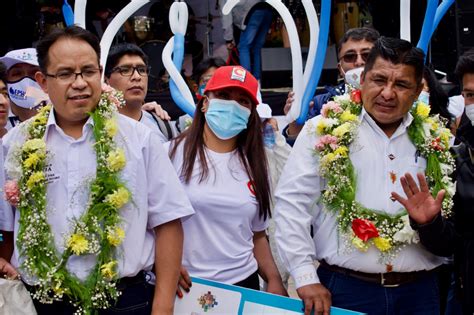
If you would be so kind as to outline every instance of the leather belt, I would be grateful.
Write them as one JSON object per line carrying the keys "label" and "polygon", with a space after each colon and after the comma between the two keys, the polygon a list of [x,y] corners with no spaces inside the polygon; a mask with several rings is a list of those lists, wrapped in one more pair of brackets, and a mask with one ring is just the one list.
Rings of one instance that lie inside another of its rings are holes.
{"label": "leather belt", "polygon": [[320,261],[320,266],[330,271],[343,274],[360,280],[372,283],[378,284],[384,287],[397,287],[401,285],[413,282],[429,276],[433,274],[437,268],[430,270],[425,270],[409,272],[400,272],[378,273],[367,273],[353,270],[342,267],[335,265],[330,265],[324,260]]}

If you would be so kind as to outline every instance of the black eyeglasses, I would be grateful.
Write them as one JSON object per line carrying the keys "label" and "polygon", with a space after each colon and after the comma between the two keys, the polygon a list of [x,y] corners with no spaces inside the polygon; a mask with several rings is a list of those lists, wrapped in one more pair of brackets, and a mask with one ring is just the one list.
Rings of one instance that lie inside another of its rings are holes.
{"label": "black eyeglasses", "polygon": [[150,71],[150,67],[144,65],[140,65],[138,66],[119,66],[115,67],[110,71],[113,72],[118,72],[120,75],[125,76],[132,76],[136,69],[137,73],[141,76],[145,76],[148,75]]}
{"label": "black eyeglasses", "polygon": [[369,54],[369,52],[355,53],[357,52],[350,52],[341,57],[342,60],[347,63],[353,63],[357,61],[358,55],[360,55],[363,61],[366,62],[368,58]]}
{"label": "black eyeglasses", "polygon": [[63,70],[59,71],[55,74],[50,74],[46,73],[45,75],[48,77],[54,78],[64,83],[69,83],[69,84],[73,82],[77,79],[78,76],[81,76],[83,80],[87,81],[92,79],[99,75],[101,71],[101,68],[86,68],[79,72],[76,72],[68,70]]}

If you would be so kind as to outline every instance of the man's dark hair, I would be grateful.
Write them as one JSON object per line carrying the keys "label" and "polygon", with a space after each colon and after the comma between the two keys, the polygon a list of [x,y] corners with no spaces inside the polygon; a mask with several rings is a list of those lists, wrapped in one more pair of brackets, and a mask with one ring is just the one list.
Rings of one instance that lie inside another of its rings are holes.
{"label": "man's dark hair", "polygon": [[100,62],[100,43],[98,38],[92,33],[78,26],[71,26],[64,29],[55,29],[50,33],[38,42],[37,47],[36,47],[39,66],[41,71],[46,74],[49,63],[49,58],[48,53],[51,46],[57,41],[62,38],[66,38],[71,39],[80,40],[84,41],[90,45],[96,53],[98,65]]}
{"label": "man's dark hair", "polygon": [[217,57],[218,58],[208,58],[201,61],[196,67],[197,68],[193,70],[193,77],[196,82],[198,82],[201,76],[209,69],[213,67],[218,68],[226,65],[225,61],[221,58]]}
{"label": "man's dark hair", "polygon": [[405,40],[396,38],[392,38],[381,36],[374,44],[374,46],[371,50],[366,62],[363,75],[364,75],[372,69],[377,58],[381,58],[397,65],[398,64],[408,65],[414,67],[415,73],[415,78],[418,85],[421,83],[424,67],[424,52],[420,49],[415,47],[409,42]]}
{"label": "man's dark hair", "polygon": [[0,80],[4,82],[5,84],[6,80],[6,67],[1,61],[0,64]]}
{"label": "man's dark hair", "polygon": [[468,73],[473,73],[474,75],[474,49],[470,49],[461,56],[458,61],[456,66],[455,73],[458,78],[462,84],[462,82],[463,76]]}
{"label": "man's dark hair", "polygon": [[125,55],[129,55],[136,56],[140,57],[148,67],[148,57],[142,49],[138,46],[134,44],[130,43],[122,43],[116,45],[111,48],[107,60],[105,70],[105,76],[110,77],[113,68],[116,67],[120,59]]}
{"label": "man's dark hair", "polygon": [[360,27],[362,28],[352,28],[345,32],[344,36],[341,38],[338,44],[337,49],[338,57],[343,44],[350,40],[357,41],[365,40],[369,42],[374,43],[380,36],[379,32],[376,30],[372,28],[364,27]]}

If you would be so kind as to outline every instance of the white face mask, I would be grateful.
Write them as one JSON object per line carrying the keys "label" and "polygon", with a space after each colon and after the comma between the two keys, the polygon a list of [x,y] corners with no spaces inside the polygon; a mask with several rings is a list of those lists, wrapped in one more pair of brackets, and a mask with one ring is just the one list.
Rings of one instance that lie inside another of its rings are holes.
{"label": "white face mask", "polygon": [[29,77],[26,77],[22,79],[13,83],[7,83],[8,91],[9,96],[11,101],[18,106],[26,109],[30,109],[38,105],[41,100],[39,100],[35,97],[29,95],[31,90],[34,89],[41,91],[41,88],[38,83]]}
{"label": "white face mask", "polygon": [[465,111],[466,115],[470,120],[472,125],[474,126],[474,104],[470,104],[465,106]]}
{"label": "white face mask", "polygon": [[364,67],[358,67],[360,68],[355,68],[345,72],[345,83],[349,85],[356,89],[360,89],[360,83],[361,75],[364,69]]}

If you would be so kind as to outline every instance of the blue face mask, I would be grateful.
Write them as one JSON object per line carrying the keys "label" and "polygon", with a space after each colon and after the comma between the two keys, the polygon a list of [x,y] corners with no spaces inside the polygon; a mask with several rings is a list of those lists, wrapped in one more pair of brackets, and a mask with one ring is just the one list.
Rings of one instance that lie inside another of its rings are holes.
{"label": "blue face mask", "polygon": [[251,111],[233,100],[210,99],[208,108],[205,114],[206,121],[208,126],[219,139],[226,140],[235,137],[242,131],[247,128],[248,121]]}
{"label": "blue face mask", "polygon": [[418,101],[420,101],[428,105],[429,105],[429,98],[430,96],[429,92],[423,91],[422,90],[418,97]]}

